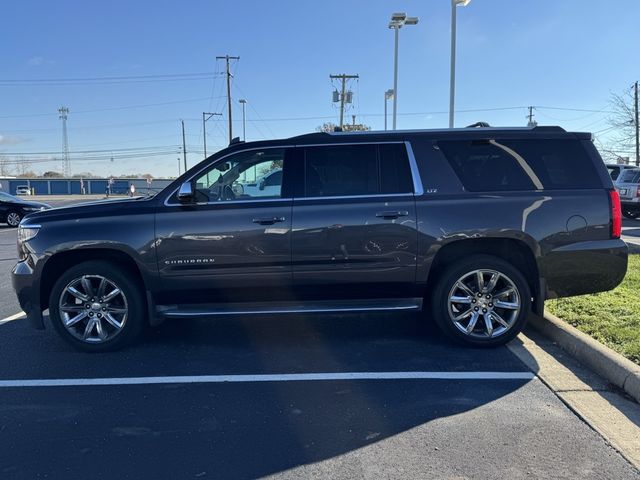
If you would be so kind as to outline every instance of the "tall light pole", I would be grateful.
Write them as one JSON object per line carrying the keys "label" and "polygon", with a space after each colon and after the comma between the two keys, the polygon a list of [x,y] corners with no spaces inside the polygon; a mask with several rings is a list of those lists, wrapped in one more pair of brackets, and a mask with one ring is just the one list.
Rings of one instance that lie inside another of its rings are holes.
{"label": "tall light pole", "polygon": [[239,102],[242,106],[242,114],[243,134],[243,141],[246,141],[246,121],[245,106],[247,102],[246,99],[239,99]]}
{"label": "tall light pole", "polygon": [[397,90],[398,68],[398,50],[399,30],[405,25],[416,25],[419,21],[418,17],[407,17],[406,13],[393,13],[388,27],[394,30],[395,43],[394,44],[394,65],[393,112],[392,129],[396,130],[397,110]]}
{"label": "tall light pole", "polygon": [[394,94],[394,93],[393,89],[389,89],[385,92],[384,105],[384,129],[386,132],[387,128],[387,102],[388,100],[393,98]]}
{"label": "tall light pole", "polygon": [[450,77],[450,91],[449,114],[449,128],[453,128],[454,124],[455,85],[455,76],[456,54],[456,6],[467,6],[471,0],[451,0],[451,54]]}

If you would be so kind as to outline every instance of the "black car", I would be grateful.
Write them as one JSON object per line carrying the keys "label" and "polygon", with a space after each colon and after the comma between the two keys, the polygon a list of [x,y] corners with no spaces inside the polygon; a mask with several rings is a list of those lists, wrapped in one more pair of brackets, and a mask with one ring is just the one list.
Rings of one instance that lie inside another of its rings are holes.
{"label": "black car", "polygon": [[[496,346],[511,340],[523,327],[531,310],[541,315],[546,299],[610,290],[620,283],[627,270],[627,246],[620,240],[621,216],[619,197],[589,134],[567,132],[558,127],[480,128],[388,132],[316,133],[280,140],[232,144],[183,174],[155,197],[76,206],[31,214],[22,221],[19,231],[19,260],[13,271],[13,283],[21,305],[35,327],[44,328],[42,311],[49,308],[51,325],[73,346],[89,351],[111,350],[132,342],[147,324],[156,325],[166,318],[214,317],[221,315],[388,311],[426,311],[424,319],[433,319],[448,336],[474,346]],[[279,188],[266,190],[243,188],[275,170],[281,170]]]}
{"label": "black car", "polygon": [[24,216],[30,213],[50,209],[50,205],[44,203],[32,201],[27,201],[3,192],[0,192],[0,222],[6,223],[11,227],[17,227]]}

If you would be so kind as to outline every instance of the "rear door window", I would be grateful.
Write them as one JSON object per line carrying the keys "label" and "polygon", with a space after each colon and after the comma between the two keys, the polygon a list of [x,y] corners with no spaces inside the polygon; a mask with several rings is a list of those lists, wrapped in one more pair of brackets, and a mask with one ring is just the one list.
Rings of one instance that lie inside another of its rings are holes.
{"label": "rear door window", "polygon": [[437,143],[466,189],[473,192],[488,191],[505,191],[559,189],[578,189],[601,188],[602,184],[589,156],[578,141],[570,140],[491,140],[469,141],[442,141]]}
{"label": "rear door window", "polygon": [[625,169],[620,175],[620,183],[638,183],[640,179],[640,170],[632,169]]}
{"label": "rear door window", "polygon": [[394,144],[330,145],[305,148],[304,172],[306,197],[363,196],[386,194],[413,194],[413,182],[405,144]]}

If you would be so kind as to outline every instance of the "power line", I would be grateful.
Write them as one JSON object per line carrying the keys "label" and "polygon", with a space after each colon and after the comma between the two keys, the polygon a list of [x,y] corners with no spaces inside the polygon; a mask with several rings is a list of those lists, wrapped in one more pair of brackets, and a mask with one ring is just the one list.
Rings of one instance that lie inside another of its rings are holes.
{"label": "power line", "polygon": [[138,83],[176,81],[203,80],[209,80],[211,76],[217,74],[213,72],[202,72],[198,73],[188,73],[172,74],[150,75],[128,76],[85,77],[67,78],[13,79],[0,79],[0,85],[5,86],[67,85],[90,84]]}

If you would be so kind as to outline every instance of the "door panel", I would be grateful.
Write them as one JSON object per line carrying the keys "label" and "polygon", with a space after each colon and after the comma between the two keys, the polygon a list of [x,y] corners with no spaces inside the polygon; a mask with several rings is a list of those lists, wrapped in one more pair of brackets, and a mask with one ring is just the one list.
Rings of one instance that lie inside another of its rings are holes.
{"label": "door panel", "polygon": [[275,186],[268,192],[261,190],[252,191],[247,185],[271,171],[284,169],[284,181],[288,183],[285,165],[286,149],[274,149],[243,151],[213,162],[211,168],[194,175],[193,181],[196,203],[179,204],[175,195],[167,200],[156,215],[156,246],[162,293],[156,301],[160,304],[187,303],[207,303],[223,301],[254,301],[277,296],[282,290],[287,291],[291,285],[291,236],[292,198],[281,198],[288,188]]}
{"label": "door panel", "polygon": [[294,283],[301,295],[358,298],[409,297],[415,281],[417,244],[416,211],[411,173],[404,144],[356,144],[306,147],[301,157],[297,177],[303,179],[304,187],[294,201],[292,229],[292,262]]}

